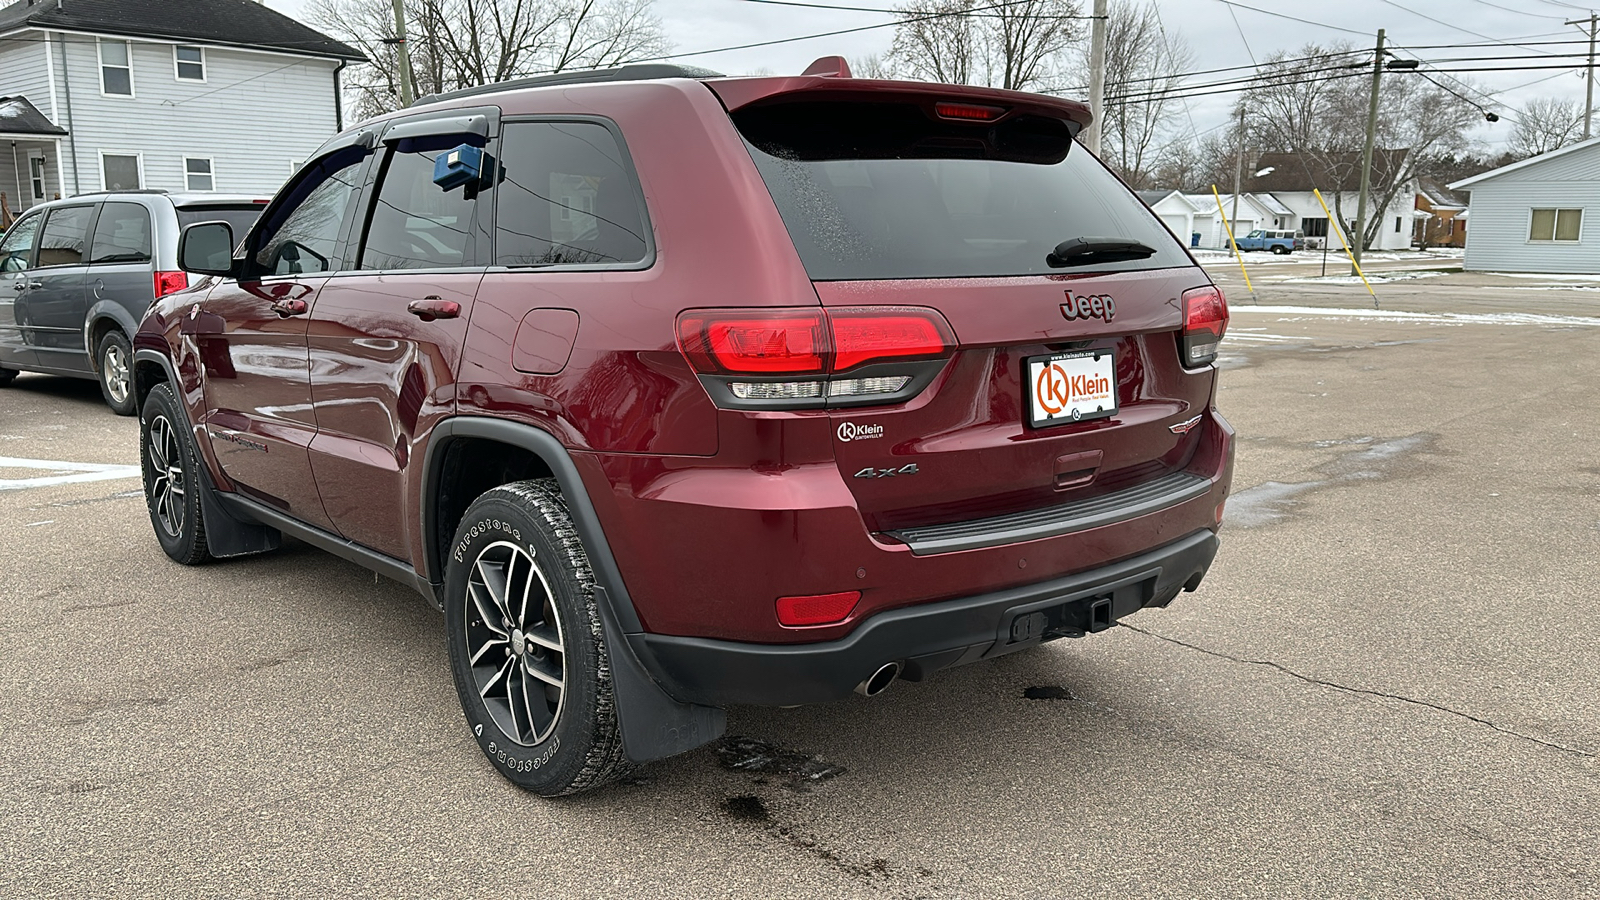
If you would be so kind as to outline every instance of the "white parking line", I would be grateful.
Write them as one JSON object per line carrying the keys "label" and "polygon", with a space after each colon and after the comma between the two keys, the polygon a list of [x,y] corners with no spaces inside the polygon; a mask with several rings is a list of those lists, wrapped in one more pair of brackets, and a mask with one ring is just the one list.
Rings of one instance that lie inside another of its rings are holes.
{"label": "white parking line", "polygon": [[0,491],[14,490],[70,484],[141,477],[140,466],[42,460],[0,456],[0,469],[33,469],[49,471],[53,474],[31,478],[15,479],[0,479]]}

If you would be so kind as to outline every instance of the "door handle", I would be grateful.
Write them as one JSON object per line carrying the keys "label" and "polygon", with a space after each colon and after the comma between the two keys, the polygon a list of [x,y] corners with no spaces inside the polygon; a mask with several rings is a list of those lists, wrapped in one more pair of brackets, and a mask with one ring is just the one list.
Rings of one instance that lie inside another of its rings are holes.
{"label": "door handle", "polygon": [[280,316],[286,318],[290,316],[302,315],[307,312],[308,306],[304,300],[296,299],[280,299],[271,304],[270,308]]}
{"label": "door handle", "polygon": [[428,322],[437,319],[450,319],[457,318],[461,311],[461,305],[455,301],[448,301],[436,296],[429,296],[419,300],[413,300],[408,304],[407,310],[423,321]]}
{"label": "door handle", "polygon": [[14,285],[14,289],[19,290],[38,289],[42,288],[42,282],[38,281],[32,281],[25,278],[19,278]]}

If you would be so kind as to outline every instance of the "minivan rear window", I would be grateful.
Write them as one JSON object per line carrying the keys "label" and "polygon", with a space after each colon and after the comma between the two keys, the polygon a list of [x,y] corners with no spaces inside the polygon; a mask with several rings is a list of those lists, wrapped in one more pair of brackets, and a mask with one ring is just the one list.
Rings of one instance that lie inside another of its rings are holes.
{"label": "minivan rear window", "polygon": [[[788,102],[740,110],[733,115],[810,276],[816,281],[1005,276],[1139,270],[1191,265],[1190,259],[1160,221],[1086,149],[1075,143],[1064,122],[1037,116],[1014,116],[991,126],[939,121],[912,104]],[[1151,257],[1066,269],[1051,267],[1045,259],[1058,243],[1080,237],[1135,239],[1157,250]]]}

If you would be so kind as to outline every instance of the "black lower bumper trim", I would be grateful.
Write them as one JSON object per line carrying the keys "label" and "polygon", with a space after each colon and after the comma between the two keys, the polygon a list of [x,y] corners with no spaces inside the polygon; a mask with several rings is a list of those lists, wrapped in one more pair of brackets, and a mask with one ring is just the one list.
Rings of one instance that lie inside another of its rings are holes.
{"label": "black lower bumper trim", "polygon": [[1086,572],[988,594],[892,610],[871,617],[845,638],[830,642],[784,645],[757,644],[645,633],[628,635],[635,652],[665,689],[679,701],[710,706],[811,704],[842,698],[886,662],[900,661],[905,678],[916,681],[939,669],[1026,649],[1056,637],[1077,636],[1109,627],[1115,620],[1148,605],[1163,605],[1180,591],[1198,585],[1218,550],[1216,533],[1205,529],[1143,555]]}

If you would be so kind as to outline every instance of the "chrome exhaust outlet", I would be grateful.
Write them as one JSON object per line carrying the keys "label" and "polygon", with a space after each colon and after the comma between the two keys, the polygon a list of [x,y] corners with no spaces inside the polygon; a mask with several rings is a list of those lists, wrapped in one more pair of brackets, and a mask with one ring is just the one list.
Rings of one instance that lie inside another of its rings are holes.
{"label": "chrome exhaust outlet", "polygon": [[873,697],[883,692],[897,677],[900,671],[900,662],[888,662],[874,672],[871,676],[856,686],[855,691],[865,697]]}

